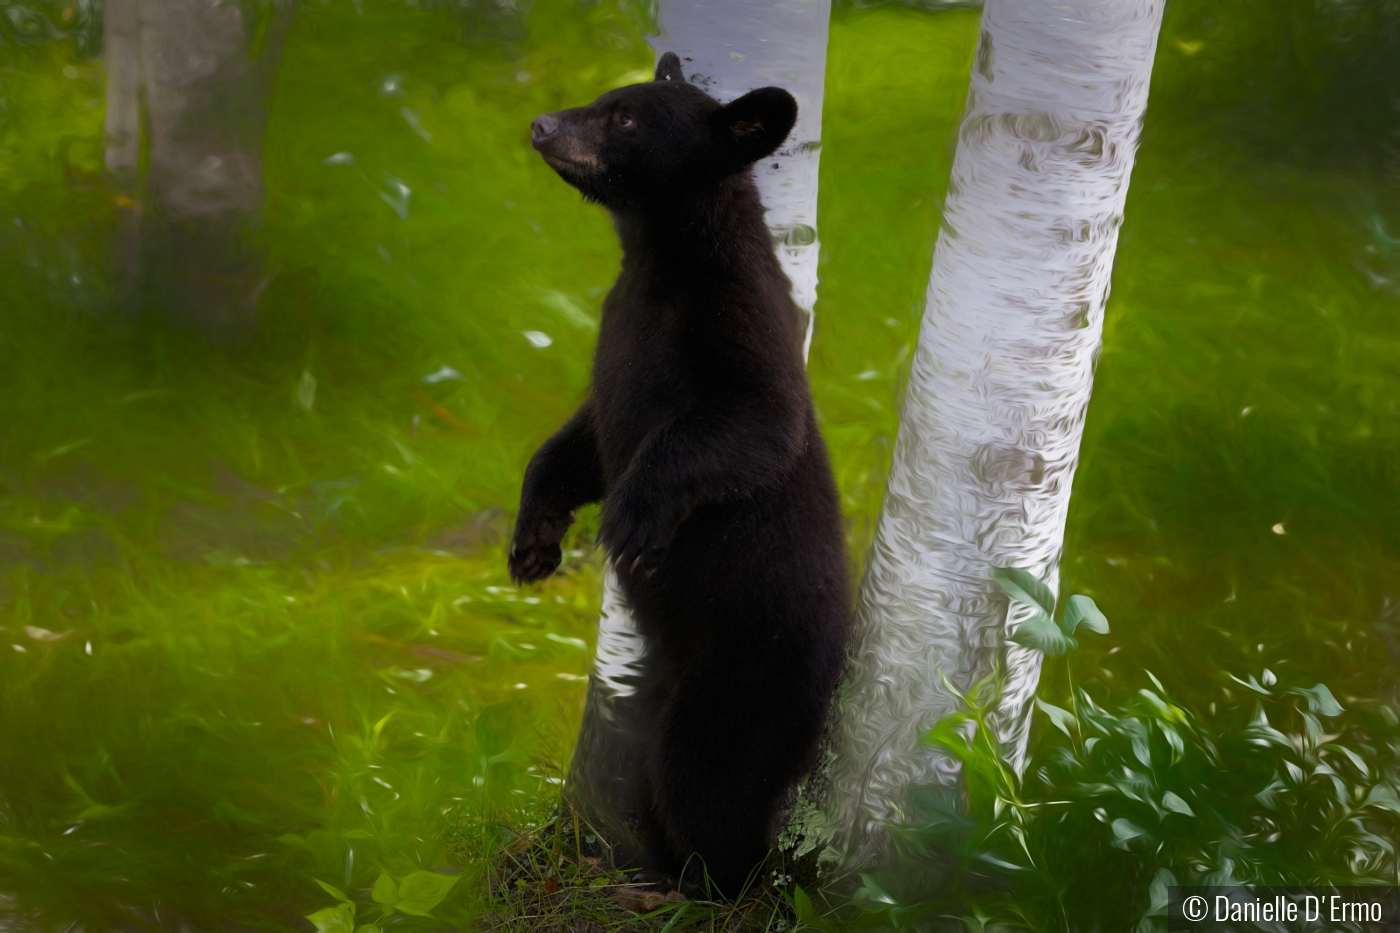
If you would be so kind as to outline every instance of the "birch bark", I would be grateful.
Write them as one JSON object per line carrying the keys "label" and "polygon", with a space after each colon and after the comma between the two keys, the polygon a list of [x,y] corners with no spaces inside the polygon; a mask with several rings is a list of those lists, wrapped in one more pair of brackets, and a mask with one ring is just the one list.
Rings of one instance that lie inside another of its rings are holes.
{"label": "birch bark", "polygon": [[906,817],[908,790],[917,785],[956,783],[957,762],[919,743],[920,735],[961,704],[943,678],[962,691],[1000,664],[1004,690],[995,726],[1014,766],[1023,767],[1041,655],[1005,642],[1004,634],[1023,612],[998,595],[987,574],[993,566],[1019,566],[1055,584],[1069,499],[1097,357],[1116,244],[1145,107],[1164,0],[986,0],[980,37],[883,510],[858,603],[852,668],[839,704],[826,815],[830,842],[848,866],[876,864],[885,852],[886,826]]}
{"label": "birch bark", "polygon": [[[817,195],[823,96],[830,0],[660,0],[659,15],[660,36],[653,42],[658,54],[674,50],[684,62],[687,78],[721,101],[731,100],[754,88],[775,84],[792,92],[799,105],[798,121],[783,148],[754,169],[781,262],[793,284],[793,297],[808,315],[806,350],[813,334],[819,248],[817,233]],[[632,706],[634,686],[646,649],[611,571],[607,573],[595,664],[565,795],[598,822],[623,859],[634,849],[631,828],[635,811],[624,790],[637,761],[637,710]]]}

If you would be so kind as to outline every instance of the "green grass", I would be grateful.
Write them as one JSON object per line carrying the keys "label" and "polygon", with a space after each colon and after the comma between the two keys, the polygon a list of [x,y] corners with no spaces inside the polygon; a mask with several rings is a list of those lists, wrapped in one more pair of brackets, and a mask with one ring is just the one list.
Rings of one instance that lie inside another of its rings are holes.
{"label": "green grass", "polygon": [[[509,921],[489,881],[501,847],[545,821],[578,724],[601,588],[590,514],[577,528],[563,574],[533,592],[509,587],[501,549],[527,457],[583,396],[597,304],[619,257],[606,215],[582,203],[527,147],[532,115],[589,99],[650,63],[637,23],[614,5],[540,0],[518,40],[463,43],[457,17],[369,1],[302,6],[279,76],[265,157],[270,194],[262,236],[273,269],[255,345],[223,353],[151,321],[111,321],[103,251],[118,212],[101,170],[101,70],[67,43],[8,49],[0,79],[0,888],[0,920],[48,928],[309,928],[299,917],[337,903],[318,879],[358,900],[366,923],[376,880],[428,869],[462,876],[429,919],[397,916],[407,930]],[[1394,767],[1396,638],[1400,638],[1400,317],[1392,282],[1400,269],[1394,184],[1365,159],[1307,158],[1238,143],[1270,115],[1201,90],[1227,86],[1233,46],[1180,6],[1169,19],[1124,230],[1065,554],[1065,589],[1093,595],[1115,626],[1073,655],[1074,680],[1117,718],[1142,717],[1140,688],[1170,697],[1203,736],[1238,735],[1260,695],[1239,684],[1269,668],[1284,688],[1328,684],[1370,772],[1365,787]],[[821,198],[822,282],[811,378],[860,559],[877,512],[978,25],[976,12],[847,9],[832,22]],[[1158,861],[1120,849],[1083,788],[1074,856],[1119,878],[1126,927],[1147,912]],[[1071,739],[1048,730],[1025,786],[1002,790],[1029,801],[1132,759],[1122,734],[1072,781],[1050,766]],[[1300,847],[1267,870],[1316,875],[1345,868],[1348,838],[1299,831]],[[1217,809],[1250,812],[1269,777],[1232,784],[1199,777]],[[1224,831],[1162,825],[1176,853]],[[1045,699],[1068,707],[1067,664],[1048,666]],[[394,178],[413,189],[405,219],[386,200]],[[1008,901],[1031,913],[1046,889],[1027,884]],[[590,924],[625,923],[607,894]],[[1166,759],[1149,769],[1160,787],[1182,787]],[[729,922],[697,909],[671,929]],[[938,893],[914,880],[905,895],[915,904]],[[552,345],[537,350],[521,332],[546,332]],[[1303,714],[1284,694],[1274,719]]]}

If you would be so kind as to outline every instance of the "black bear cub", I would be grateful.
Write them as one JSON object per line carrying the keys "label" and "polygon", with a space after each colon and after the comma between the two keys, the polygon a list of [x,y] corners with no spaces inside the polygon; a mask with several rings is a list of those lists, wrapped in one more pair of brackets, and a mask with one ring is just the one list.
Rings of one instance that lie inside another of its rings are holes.
{"label": "black bear cub", "polygon": [[644,868],[688,888],[699,884],[701,867],[722,894],[734,897],[773,844],[786,798],[813,763],[845,653],[850,607],[840,502],[810,397],[802,354],[804,324],[778,261],[749,166],[778,149],[796,122],[797,102],[783,89],[761,87],[724,106],[684,79],[679,59],[670,52],[661,58],[653,82],[611,90],[588,106],[537,116],[532,125],[533,146],[562,178],[611,212],[624,250],[620,276],[605,301],[588,398],[562,428],[537,451],[527,468],[509,563],[512,578],[524,584],[548,577],[561,562],[560,542],[580,505],[602,501],[600,537],[647,644],[641,699],[647,720],[643,769],[637,776]]}

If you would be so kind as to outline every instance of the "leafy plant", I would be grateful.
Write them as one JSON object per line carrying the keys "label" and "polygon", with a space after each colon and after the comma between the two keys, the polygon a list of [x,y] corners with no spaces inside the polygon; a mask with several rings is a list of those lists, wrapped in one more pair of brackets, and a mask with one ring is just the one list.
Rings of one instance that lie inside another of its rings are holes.
{"label": "leafy plant", "polygon": [[1059,657],[1078,644],[1073,634],[1079,626],[1099,634],[1108,634],[1108,621],[1089,596],[1075,594],[1068,601],[1064,612],[1058,622],[1054,621],[1055,596],[1046,584],[1025,570],[1014,568],[995,568],[990,575],[997,585],[1012,601],[1031,608],[1033,613],[1009,631],[1007,637],[1012,642],[1041,652],[1050,657]]}
{"label": "leafy plant", "polygon": [[[1081,689],[1072,691],[1068,710],[1038,697],[1036,705],[1051,727],[1041,735],[1024,777],[1010,768],[990,722],[1000,694],[996,675],[983,679],[963,695],[964,711],[941,721],[925,738],[962,762],[962,786],[923,788],[915,797],[917,812],[910,825],[893,829],[897,868],[865,875],[855,899],[863,925],[889,929],[960,929],[995,923],[1010,929],[1067,931],[1132,928],[1142,933],[1164,930],[1168,887],[1179,884],[1389,884],[1400,869],[1392,840],[1400,826],[1396,748],[1373,737],[1391,722],[1348,722],[1348,714],[1325,684],[1283,686],[1267,671],[1235,680],[1249,688],[1251,700],[1203,718],[1174,698],[1150,671],[1134,699],[1110,709]],[[1021,571],[1002,571],[997,582],[1012,598],[1040,607],[1042,634],[1050,624],[1048,587]],[[1068,652],[1074,626],[1063,622],[1031,647]],[[1090,630],[1108,627],[1099,615]]]}
{"label": "leafy plant", "polygon": [[315,926],[319,933],[378,933],[378,927],[368,925],[357,928],[355,924],[356,914],[356,904],[340,889],[314,878],[317,885],[340,902],[332,907],[322,909],[306,916]]}
{"label": "leafy plant", "polygon": [[458,880],[457,876],[417,870],[405,876],[396,884],[388,873],[382,871],[371,892],[372,899],[383,906],[384,917],[396,911],[415,916],[430,916],[430,911],[444,899]]}
{"label": "leafy plant", "polygon": [[[430,917],[432,910],[444,900],[461,877],[420,870],[409,873],[396,882],[388,872],[381,871],[370,893],[372,900],[379,905],[379,922],[397,912],[413,916]],[[343,891],[318,879],[312,879],[325,891],[340,902],[335,906],[322,909],[306,916],[316,927],[318,933],[381,933],[378,923],[356,925],[357,905]]]}

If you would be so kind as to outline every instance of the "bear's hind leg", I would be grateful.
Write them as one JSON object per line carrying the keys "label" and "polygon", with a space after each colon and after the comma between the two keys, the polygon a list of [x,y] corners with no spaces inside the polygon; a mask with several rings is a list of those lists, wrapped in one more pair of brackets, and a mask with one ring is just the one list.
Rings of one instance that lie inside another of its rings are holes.
{"label": "bear's hind leg", "polygon": [[685,863],[679,881],[687,893],[735,898],[745,890],[770,848],[778,810],[787,791],[809,760],[821,726],[821,710],[805,709],[800,687],[774,690],[771,666],[766,680],[755,671],[737,672],[731,668],[706,679],[694,671],[676,692],[654,747],[651,773],[657,828],[665,833],[671,870],[677,858]]}

